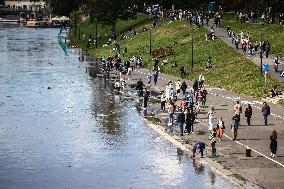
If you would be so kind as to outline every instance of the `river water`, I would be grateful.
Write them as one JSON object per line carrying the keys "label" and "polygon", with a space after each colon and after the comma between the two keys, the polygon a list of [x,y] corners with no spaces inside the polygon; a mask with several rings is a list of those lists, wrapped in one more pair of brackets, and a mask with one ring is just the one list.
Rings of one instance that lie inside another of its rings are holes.
{"label": "river water", "polygon": [[62,189],[67,188],[156,188],[235,188],[230,182],[212,172],[209,168],[194,161],[152,130],[144,123],[142,114],[135,108],[133,102],[119,99],[113,93],[112,85],[100,79],[91,77],[85,73],[85,63],[79,62],[77,55],[70,50],[66,58],[57,40],[58,29],[31,29],[15,26],[0,25],[0,182],[0,189],[25,188],[29,189],[38,188]]}

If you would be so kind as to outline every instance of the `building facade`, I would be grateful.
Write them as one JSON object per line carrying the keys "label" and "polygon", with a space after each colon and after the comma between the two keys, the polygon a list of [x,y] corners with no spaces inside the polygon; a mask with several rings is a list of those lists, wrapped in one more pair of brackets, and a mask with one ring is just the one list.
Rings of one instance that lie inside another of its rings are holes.
{"label": "building facade", "polygon": [[41,11],[45,11],[46,9],[46,5],[45,1],[41,0],[5,0],[5,6],[6,6],[12,9],[20,10],[37,11],[35,12]]}

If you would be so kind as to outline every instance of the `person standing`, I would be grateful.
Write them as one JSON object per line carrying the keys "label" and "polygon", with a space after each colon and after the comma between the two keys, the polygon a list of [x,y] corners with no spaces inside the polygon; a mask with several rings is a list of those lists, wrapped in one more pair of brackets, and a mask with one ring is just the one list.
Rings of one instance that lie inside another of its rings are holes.
{"label": "person standing", "polygon": [[208,138],[210,140],[212,151],[212,157],[215,157],[216,155],[216,130],[214,127],[212,131],[211,132],[211,133]]}
{"label": "person standing", "polygon": [[268,117],[270,114],[270,109],[269,105],[265,102],[263,104],[265,105],[262,107],[262,111],[261,111],[263,115],[264,118],[264,122],[265,126],[268,126]]}
{"label": "person standing", "polygon": [[214,127],[214,107],[212,106],[209,111],[208,114],[208,120],[209,126],[208,130],[211,130],[212,131]]}
{"label": "person standing", "polygon": [[270,148],[271,152],[270,157],[275,157],[277,150],[277,133],[275,130],[271,133],[273,134],[270,136],[270,142],[271,140],[270,144]]}
{"label": "person standing", "polygon": [[234,114],[232,120],[231,126],[232,134],[233,141],[236,140],[238,132],[238,118],[236,114]]}
{"label": "person standing", "polygon": [[154,79],[154,84],[156,85],[158,78],[158,72],[159,71],[155,70],[153,75]]}
{"label": "person standing", "polygon": [[183,96],[185,94],[187,87],[187,85],[185,81],[183,81],[183,83],[181,85],[181,89],[183,93]]}
{"label": "person standing", "polygon": [[199,81],[195,80],[193,86],[193,93],[195,96],[198,89],[198,82]]}
{"label": "person standing", "polygon": [[220,117],[218,122],[217,125],[217,135],[219,139],[219,141],[222,141],[222,137],[224,133],[225,127],[224,120],[223,122],[222,117]]}
{"label": "person standing", "polygon": [[170,87],[168,83],[166,86],[165,92],[166,98],[166,100],[168,100],[170,99]]}
{"label": "person standing", "polygon": [[202,72],[199,76],[198,81],[198,88],[202,88],[205,80],[204,74],[203,76]]}
{"label": "person standing", "polygon": [[234,113],[237,117],[238,125],[239,127],[240,120],[240,116],[242,112],[242,106],[241,106],[239,101],[237,101],[235,106],[234,107]]}
{"label": "person standing", "polygon": [[185,68],[182,64],[182,66],[180,66],[180,77],[183,78],[185,77]]}
{"label": "person standing", "polygon": [[247,123],[249,127],[251,122],[250,122],[252,115],[252,109],[250,104],[248,104],[248,106],[245,111],[245,116],[247,119]]}
{"label": "person standing", "polygon": [[148,82],[148,84],[150,84],[152,79],[152,72],[150,71],[147,76]]}
{"label": "person standing", "polygon": [[173,124],[173,118],[174,108],[174,104],[172,100],[170,99],[168,103],[168,125],[172,126]]}
{"label": "person standing", "polygon": [[181,135],[180,133],[180,135],[183,136],[184,134],[184,129],[185,119],[185,115],[181,108],[179,108],[177,114],[177,123],[179,126]]}
{"label": "person standing", "polygon": [[177,97],[180,98],[181,88],[181,83],[179,79],[178,79],[176,83],[175,82],[176,86]]}
{"label": "person standing", "polygon": [[193,133],[193,126],[195,119],[195,115],[192,110],[191,108],[187,107],[186,111],[185,112],[185,117],[186,131],[189,133],[187,134]]}
{"label": "person standing", "polygon": [[161,111],[165,111],[166,100],[166,96],[164,92],[163,93],[161,96]]}
{"label": "person standing", "polygon": [[148,108],[147,107],[147,104],[149,99],[150,93],[149,95],[149,91],[145,90],[144,99],[144,109]]}

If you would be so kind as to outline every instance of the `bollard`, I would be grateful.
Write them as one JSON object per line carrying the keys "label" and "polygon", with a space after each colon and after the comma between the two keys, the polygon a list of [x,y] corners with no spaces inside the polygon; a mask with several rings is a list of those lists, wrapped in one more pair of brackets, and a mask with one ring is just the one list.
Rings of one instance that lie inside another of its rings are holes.
{"label": "bollard", "polygon": [[250,148],[246,148],[246,157],[251,157],[251,149]]}

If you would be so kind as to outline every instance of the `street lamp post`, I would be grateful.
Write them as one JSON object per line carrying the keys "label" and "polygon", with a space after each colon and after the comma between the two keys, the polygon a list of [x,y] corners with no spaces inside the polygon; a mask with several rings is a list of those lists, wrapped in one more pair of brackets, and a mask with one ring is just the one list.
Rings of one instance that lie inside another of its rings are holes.
{"label": "street lamp post", "polygon": [[81,29],[80,28],[81,24],[79,24],[79,42],[81,39]]}
{"label": "street lamp post", "polygon": [[75,21],[74,19],[75,31],[75,39],[77,36],[77,15],[75,11],[75,16],[74,17]]}
{"label": "street lamp post", "polygon": [[149,40],[150,50],[149,48],[150,51],[149,52],[151,56],[152,48],[152,28],[150,28],[150,36]]}
{"label": "street lamp post", "polygon": [[193,40],[194,40],[193,36],[194,32],[192,32],[192,49],[191,48],[192,52],[192,70],[194,66],[194,41]]}
{"label": "street lamp post", "polygon": [[[260,69],[260,81],[262,79],[263,71],[263,32],[261,28],[261,44],[260,42],[261,46],[260,57],[261,61],[260,64],[261,62]],[[264,24],[262,21],[261,23],[261,27],[262,29]]]}
{"label": "street lamp post", "polygon": [[96,48],[98,48],[98,14],[96,17]]}

